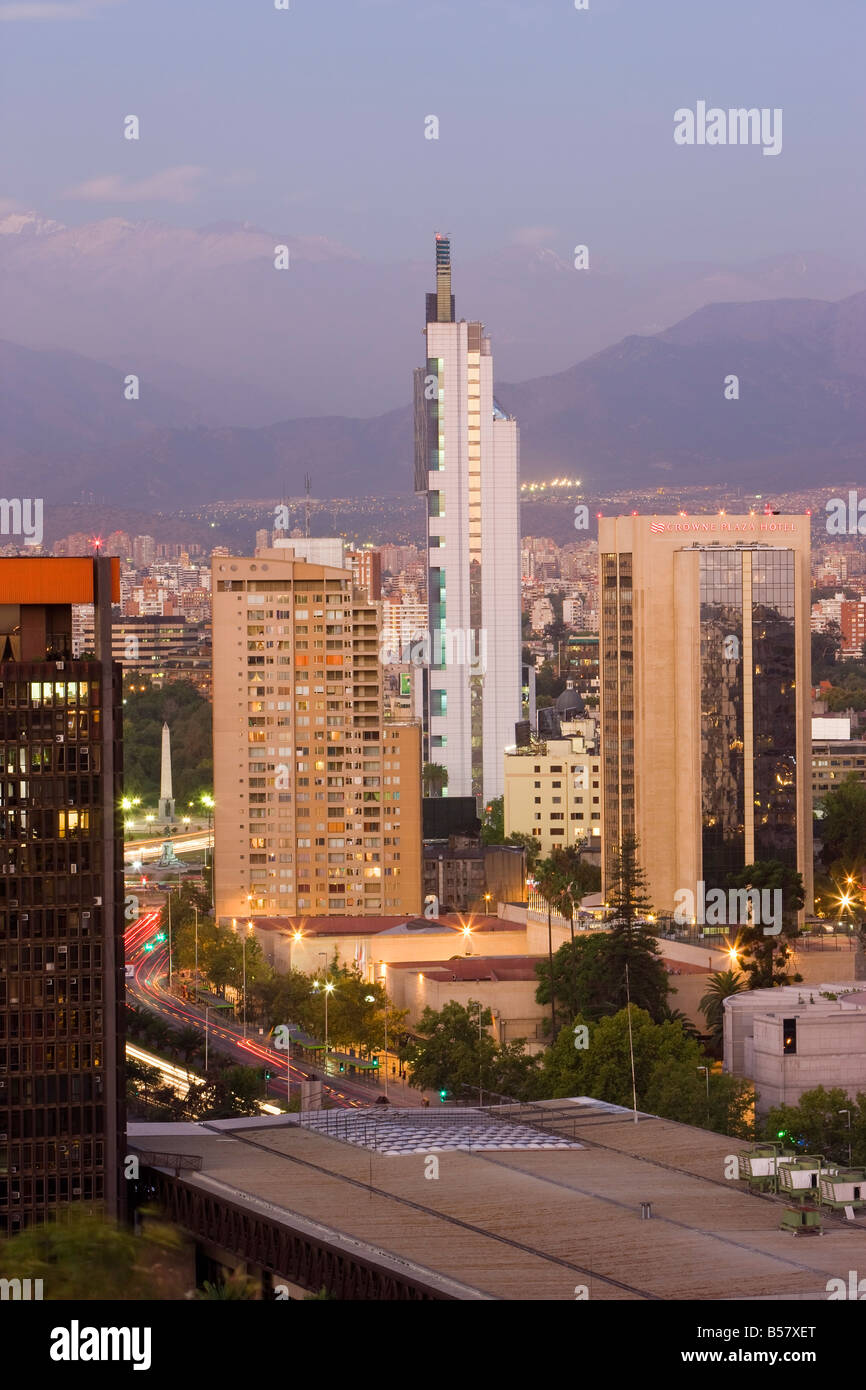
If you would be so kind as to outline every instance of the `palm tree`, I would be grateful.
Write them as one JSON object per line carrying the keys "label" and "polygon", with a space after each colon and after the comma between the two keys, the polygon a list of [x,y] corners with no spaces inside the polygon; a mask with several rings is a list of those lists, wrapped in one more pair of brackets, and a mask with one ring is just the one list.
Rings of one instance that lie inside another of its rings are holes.
{"label": "palm tree", "polygon": [[698,1030],[690,1019],[682,1010],[665,1006],[661,1022],[680,1023],[686,1037],[699,1041],[701,1036]]}
{"label": "palm tree", "polygon": [[724,1020],[724,1002],[726,998],[744,991],[747,983],[740,974],[733,969],[722,972],[716,972],[708,977],[708,988],[697,1005],[705,1017],[711,1038],[711,1045],[716,1056],[721,1053],[722,1047]]}
{"label": "palm tree", "polygon": [[547,903],[549,950],[549,961],[551,1001],[551,1031],[552,1041],[556,1040],[556,1024],[552,937],[552,912],[554,905],[559,913],[565,886],[560,868],[551,857],[538,862],[533,872],[534,884]]}
{"label": "palm tree", "polygon": [[174,1039],[174,1050],[181,1056],[189,1078],[190,1062],[199,1050],[201,1046],[201,1038],[197,1029],[191,1026],[185,1026],[176,1035]]}
{"label": "palm tree", "polygon": [[440,797],[449,780],[448,770],[441,764],[428,762],[424,764],[422,771],[422,780],[425,797]]}

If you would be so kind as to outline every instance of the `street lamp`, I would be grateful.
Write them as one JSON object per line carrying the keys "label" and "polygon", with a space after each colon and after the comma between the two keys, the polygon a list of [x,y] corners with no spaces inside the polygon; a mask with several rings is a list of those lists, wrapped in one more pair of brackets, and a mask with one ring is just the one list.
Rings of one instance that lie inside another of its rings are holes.
{"label": "street lamp", "polygon": [[212,910],[215,915],[215,882],[214,859],[214,840],[213,813],[215,805],[214,798],[206,793],[202,793],[200,799],[208,814],[208,832],[210,843],[211,860],[210,864],[211,872],[211,904]]}
{"label": "street lamp", "polygon": [[[323,983],[325,1006],[325,1029],[324,1046],[325,1050],[324,1063],[325,1074],[328,1075],[328,1000],[335,987],[333,982],[326,979]],[[318,978],[313,980],[313,991],[318,992],[320,986]]]}
{"label": "street lamp", "polygon": [[194,986],[196,993],[196,999],[199,998],[199,910],[193,901],[192,909],[196,916],[196,977]]}
{"label": "street lamp", "polygon": [[703,1071],[705,1073],[706,1083],[707,1113],[707,1118],[709,1122],[709,1070],[708,1066],[699,1066],[695,1069],[699,1072]]}
{"label": "street lamp", "polygon": [[248,921],[246,935],[242,936],[243,983],[243,1035],[246,1039],[247,1031],[246,1002],[246,971],[245,958],[246,942],[247,936],[253,931],[253,925],[252,921]]}
{"label": "street lamp", "polygon": [[[384,1018],[384,1040],[385,1044],[384,1051],[384,1079],[385,1092],[386,1098],[388,1093],[388,1046],[387,1023],[387,997],[386,999]],[[376,1001],[375,996],[368,994],[365,998],[366,1002],[375,1003]]]}

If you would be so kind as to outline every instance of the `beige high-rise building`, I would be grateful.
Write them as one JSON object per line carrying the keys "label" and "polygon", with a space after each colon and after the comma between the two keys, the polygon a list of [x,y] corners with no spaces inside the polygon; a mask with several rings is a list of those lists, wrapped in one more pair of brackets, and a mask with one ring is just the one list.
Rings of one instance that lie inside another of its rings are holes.
{"label": "beige high-rise building", "polygon": [[726,886],[728,877],[754,861],[776,859],[800,871],[806,891],[806,911],[812,910],[812,862],[810,658],[810,518],[804,515],[629,516],[599,519],[599,546],[604,884],[611,882],[612,854],[625,835],[636,834],[654,908],[671,912],[678,890]]}
{"label": "beige high-rise building", "polygon": [[213,663],[215,894],[218,919],[266,916],[417,914],[421,909],[421,731],[418,722],[392,723],[384,721],[378,609],[355,587],[350,570],[305,562],[278,548],[259,551],[255,557],[217,557],[213,563]]}

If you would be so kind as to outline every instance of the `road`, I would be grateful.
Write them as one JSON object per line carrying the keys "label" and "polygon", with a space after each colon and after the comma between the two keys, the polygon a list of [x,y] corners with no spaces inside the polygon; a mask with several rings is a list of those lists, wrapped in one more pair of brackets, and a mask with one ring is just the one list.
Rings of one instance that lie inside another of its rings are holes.
{"label": "road", "polygon": [[[168,943],[157,943],[151,953],[144,950],[145,943],[152,940],[157,930],[160,914],[157,908],[141,915],[125,932],[126,963],[134,968],[134,976],[126,980],[127,1000],[158,1015],[175,1027],[195,1026],[203,1035],[205,1031],[204,1011],[189,1001],[177,998],[164,987],[168,971]],[[233,1060],[251,1066],[269,1067],[277,1074],[267,1085],[268,1096],[285,1102],[289,1079],[293,1096],[297,1097],[302,1079],[321,1079],[315,1070],[301,1068],[292,1061],[288,1079],[286,1053],[270,1047],[263,1038],[243,1038],[243,1029],[219,1017],[210,1021],[208,1029],[209,1045],[231,1056]],[[325,1082],[324,1089],[338,1106],[347,1108],[371,1105],[377,1092],[340,1080],[340,1089]]]}

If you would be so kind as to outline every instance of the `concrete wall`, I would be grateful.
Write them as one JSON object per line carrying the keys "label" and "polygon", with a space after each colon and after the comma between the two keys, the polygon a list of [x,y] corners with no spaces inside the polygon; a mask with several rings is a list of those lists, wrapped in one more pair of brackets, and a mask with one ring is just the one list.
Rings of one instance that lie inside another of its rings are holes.
{"label": "concrete wall", "polygon": [[840,1087],[852,1097],[866,1089],[866,1013],[842,1010],[829,1015],[812,1017],[799,1016],[797,1020],[797,1054],[785,1055],[783,1051],[783,1021],[781,1017],[755,1017],[752,1056],[753,1081],[759,1094],[758,1113],[765,1114],[771,1107],[781,1104],[796,1105],[805,1091],[821,1086],[827,1088]]}
{"label": "concrete wall", "polygon": [[549,1012],[549,1007],[538,1004],[535,999],[537,980],[503,981],[437,981],[420,972],[398,969],[388,973],[388,989],[395,1006],[409,1010],[409,1025],[415,1024],[427,1006],[439,1012],[452,999],[466,1008],[470,1000],[480,1001],[483,1008],[490,1008],[494,1014],[492,1032],[497,1041],[511,1041],[522,1036],[534,1040],[538,1025]]}

